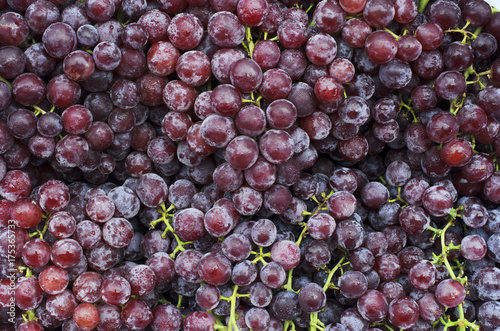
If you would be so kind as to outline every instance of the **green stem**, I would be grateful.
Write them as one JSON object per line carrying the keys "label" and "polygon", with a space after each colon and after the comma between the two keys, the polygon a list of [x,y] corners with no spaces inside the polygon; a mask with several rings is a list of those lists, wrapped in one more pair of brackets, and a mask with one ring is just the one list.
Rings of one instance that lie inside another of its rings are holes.
{"label": "green stem", "polygon": [[327,279],[323,288],[324,292],[328,290],[333,277],[335,272],[341,267],[342,263],[346,258],[346,255],[344,255],[339,261],[335,267],[329,271],[329,274]]}
{"label": "green stem", "polygon": [[34,312],[34,310],[29,310],[22,314],[23,319],[27,322],[28,321],[35,321],[37,320],[36,316]]}
{"label": "green stem", "polygon": [[268,263],[263,259],[266,257],[271,257],[271,253],[270,252],[266,253],[263,252],[263,248],[261,247],[259,247],[259,252],[255,252],[253,251],[250,253],[256,255],[256,259],[255,257],[254,260],[250,261],[254,264],[258,263],[260,260],[264,266],[265,265]]}
{"label": "green stem", "polygon": [[[296,329],[295,330],[295,325],[293,321],[285,321],[283,330],[285,331],[295,331]],[[289,329],[290,326],[290,330]]]}
{"label": "green stem", "polygon": [[42,115],[46,113],[46,111],[35,105],[31,107],[35,109],[34,115],[35,113],[35,116],[37,116],[41,114],[42,114]]}
{"label": "green stem", "polygon": [[383,29],[388,32],[397,40],[399,39],[399,36],[387,28],[384,27]]}
{"label": "green stem", "polygon": [[248,27],[244,28],[246,29],[246,38],[248,45],[248,51],[250,58],[253,58],[253,54],[254,46],[253,38],[251,32],[251,27],[246,26]]}
{"label": "green stem", "polygon": [[419,13],[423,13],[429,1],[430,0],[420,0],[420,2],[418,10]]}
{"label": "green stem", "polygon": [[162,293],[160,293],[159,296],[158,302],[162,304],[171,304],[171,302],[170,302],[164,297]]}
{"label": "green stem", "polygon": [[39,236],[39,238],[43,240],[44,238],[44,236],[48,228],[48,224],[47,219],[48,217],[49,219],[50,215],[43,214],[41,219],[45,221],[44,227],[40,230],[37,228],[35,232],[34,232],[29,235],[30,237]]}
{"label": "green stem", "polygon": [[159,205],[158,211],[161,215],[161,217],[154,221],[150,222],[150,228],[153,230],[158,223],[165,223],[165,229],[161,237],[166,238],[169,232],[173,235],[177,243],[177,245],[173,252],[169,256],[174,259],[177,253],[185,250],[184,245],[194,243],[190,241],[186,242],[182,241],[179,237],[175,232],[174,229],[170,223],[174,214],[170,213],[175,209],[175,205],[171,205],[167,208],[164,203]]}
{"label": "green stem", "polygon": [[296,242],[297,245],[300,246],[301,242],[306,235],[307,229],[307,223],[303,222],[302,222],[298,224],[304,227],[300,235],[299,236],[298,240]]}
{"label": "green stem", "polygon": [[318,313],[311,313],[310,316],[310,327],[309,331],[314,331],[319,330],[321,331],[325,330],[325,324],[318,319]]}
{"label": "green stem", "polygon": [[231,297],[230,298],[230,320],[228,324],[228,330],[232,330],[239,331],[239,329],[237,325],[235,317],[236,303],[236,298],[238,297],[238,293],[237,293],[239,286],[235,285],[233,289],[233,293]]}
{"label": "green stem", "polygon": [[451,226],[454,221],[454,217],[453,219],[449,221],[447,225],[442,229],[440,236],[441,243],[442,249],[442,258],[445,265],[452,279],[456,280],[457,278],[448,260],[447,255],[447,249],[448,249],[445,243],[445,234],[447,229]]}
{"label": "green stem", "polygon": [[287,283],[282,287],[288,291],[296,292],[297,294],[297,291],[294,291],[292,287],[293,271],[293,269],[292,269],[290,270],[289,270],[287,282]]}
{"label": "green stem", "polygon": [[5,82],[3,83],[7,84],[10,89],[12,88],[11,84],[8,80],[1,76],[0,77],[0,81]]}

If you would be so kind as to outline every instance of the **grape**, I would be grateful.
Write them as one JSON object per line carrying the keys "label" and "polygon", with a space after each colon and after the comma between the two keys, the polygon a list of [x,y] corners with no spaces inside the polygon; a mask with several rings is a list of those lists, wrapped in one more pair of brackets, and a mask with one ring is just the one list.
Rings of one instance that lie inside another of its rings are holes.
{"label": "grape", "polygon": [[233,86],[237,88],[240,92],[244,93],[248,93],[256,91],[260,87],[263,77],[262,70],[256,62],[251,59],[243,58],[234,63],[231,69],[230,74],[230,80]]}
{"label": "grape", "polygon": [[328,211],[335,219],[342,220],[352,216],[357,206],[357,202],[353,194],[346,191],[341,191],[335,193],[329,197],[327,204]]}
{"label": "grape", "polygon": [[365,43],[365,47],[368,57],[373,61],[381,64],[386,63],[393,59],[396,55],[398,48],[397,42],[394,39],[391,34],[385,31],[375,31],[367,37]]}
{"label": "grape", "polygon": [[37,279],[31,277],[27,278],[26,277],[22,277],[17,280],[15,291],[15,302],[18,307],[24,310],[29,310],[34,309],[39,306],[43,299],[43,292],[37,280]]}
{"label": "grape", "polygon": [[341,6],[336,3],[325,1],[321,1],[316,8],[313,14],[313,19],[316,24],[323,32],[332,34],[337,32],[345,25],[346,19],[347,14],[343,11]]}
{"label": "grape", "polygon": [[153,320],[153,314],[150,308],[146,304],[145,302],[139,299],[133,299],[128,301],[122,309],[121,315],[121,319],[124,325],[132,329],[139,329],[144,328],[150,324]]}
{"label": "grape", "polygon": [[419,311],[418,304],[412,299],[408,297],[398,299],[394,300],[389,304],[389,308],[388,313],[389,321],[395,326],[404,329],[410,328],[417,323],[419,315]]}
{"label": "grape", "polygon": [[220,298],[220,292],[218,288],[212,285],[208,284],[203,284],[196,292],[196,302],[201,308],[205,309],[210,310],[214,308],[219,304]]}
{"label": "grape", "polygon": [[70,318],[77,307],[78,303],[73,294],[69,290],[65,290],[59,294],[51,295],[47,298],[46,305],[46,309],[49,314],[54,318],[61,321]]}
{"label": "grape", "polygon": [[412,285],[416,288],[420,289],[425,290],[429,288],[434,285],[436,278],[436,271],[434,266],[428,261],[423,260],[419,262],[412,266],[408,274],[409,279]]}
{"label": "grape", "polygon": [[443,314],[445,309],[435,298],[434,294],[430,293],[426,293],[418,300],[418,304],[421,318],[427,321],[432,323],[438,320]]}
{"label": "grape", "polygon": [[438,302],[444,306],[449,308],[457,306],[462,303],[465,298],[466,292],[462,285],[457,281],[452,279],[448,279],[439,283],[435,291],[436,298]]}
{"label": "grape", "polygon": [[356,328],[364,329],[368,329],[369,325],[369,322],[364,319],[358,312],[357,309],[353,308],[348,308],[350,309],[347,309],[341,314],[340,319],[340,324],[347,327],[347,329]]}
{"label": "grape", "polygon": [[493,301],[489,301],[481,305],[478,310],[478,319],[481,324],[485,327],[489,327],[493,328],[497,326],[498,320],[498,312],[500,307],[497,302]]}
{"label": "grape", "polygon": [[61,59],[65,57],[76,48],[77,43],[77,39],[75,31],[67,24],[61,22],[57,22],[48,26],[45,30],[43,34],[43,45],[47,53],[54,58]]}
{"label": "grape", "polygon": [[100,320],[100,314],[98,308],[91,304],[87,303],[80,303],[75,309],[73,313],[73,319],[76,325],[80,328],[84,330],[90,330],[94,328],[99,324]]}
{"label": "grape", "polygon": [[[498,280],[500,277],[500,272],[498,268],[492,267],[485,267],[478,270],[474,275],[472,281],[478,293],[479,298],[484,301],[491,300],[498,300],[500,293],[500,289],[498,285]],[[459,286],[456,287],[459,288]]]}
{"label": "grape", "polygon": [[422,44],[422,49],[426,51],[435,49],[440,46],[443,40],[443,30],[438,24],[432,23],[425,23],[420,25],[415,32],[415,36],[418,41]]}
{"label": "grape", "polygon": [[467,259],[475,261],[480,260],[486,255],[487,249],[486,241],[481,236],[477,235],[468,235],[463,238],[461,244],[460,248],[462,256]]}
{"label": "grape", "polygon": [[179,310],[175,306],[166,304],[160,304],[153,309],[153,314],[154,318],[150,325],[153,331],[166,330],[177,330],[181,328],[182,322],[182,316]]}
{"label": "grape", "polygon": [[[274,262],[270,262],[261,268],[260,273],[260,279],[264,285],[270,288],[277,288],[284,284],[286,280],[286,274],[284,268],[278,263]],[[258,300],[260,303],[260,299],[255,299]]]}
{"label": "grape", "polygon": [[175,47],[183,50],[187,50],[195,48],[200,42],[202,37],[203,31],[201,23],[198,18],[191,14],[185,13],[181,13],[173,18],[168,26],[167,32],[170,41]]}
{"label": "grape", "polygon": [[314,283],[310,283],[303,286],[300,291],[298,295],[298,299],[299,305],[303,311],[309,313],[318,312],[323,309],[326,304],[326,295],[323,289],[318,285]]}
{"label": "grape", "polygon": [[[500,227],[500,179],[495,157],[500,151],[499,124],[500,64],[497,58],[500,18],[484,0],[432,1],[426,7],[410,0],[299,1],[231,0],[162,0],[153,5],[144,0],[90,0],[80,4],[41,0],[0,0],[0,111],[0,252],[2,322],[7,323],[7,310],[12,296],[18,309],[34,312],[37,322],[18,319],[10,329],[114,330],[131,329],[205,331],[220,328],[279,331],[292,321],[298,331],[312,327],[316,312],[324,330],[379,330],[384,320],[399,329],[437,330],[447,307],[452,322],[465,318],[487,330],[496,328],[496,303],[499,295]],[[429,262],[444,248],[449,260],[465,259],[453,279],[443,265]],[[467,229],[454,225],[435,239],[429,227],[444,229],[448,218],[457,212]],[[340,271],[331,274],[340,258],[338,248],[349,255]],[[13,295],[8,289],[12,270],[19,271]],[[336,287],[329,295],[323,289]]]}
{"label": "grape", "polygon": [[196,311],[189,314],[184,320],[183,324],[184,330],[189,331],[195,331],[208,330],[215,331],[215,325],[216,321],[214,317],[210,313],[201,311]]}
{"label": "grape", "polygon": [[229,12],[224,11],[214,14],[210,19],[208,25],[208,33],[212,42],[218,46],[223,47],[232,48],[240,44],[243,40],[245,36],[245,30],[243,25],[239,21],[237,16]]}
{"label": "grape", "polygon": [[231,263],[224,255],[220,254],[206,253],[200,260],[199,267],[198,271],[203,280],[209,284],[217,286],[225,284],[231,277]]}
{"label": "grape", "polygon": [[364,274],[359,271],[350,270],[344,273],[339,279],[339,290],[345,297],[353,299],[361,297],[368,289],[368,283],[366,278]]}
{"label": "grape", "polygon": [[241,286],[247,286],[251,284],[256,280],[258,273],[257,269],[253,263],[248,260],[243,261],[238,263],[234,266],[231,277],[232,282],[236,285]]}
{"label": "grape", "polygon": [[357,303],[358,310],[361,316],[372,323],[382,321],[386,317],[388,310],[389,306],[386,299],[381,292],[374,290],[367,290],[359,299]]}
{"label": "grape", "polygon": [[285,270],[289,270],[295,268],[299,264],[300,260],[300,252],[298,246],[293,242],[286,240],[276,242],[271,249],[271,259],[276,262],[282,265]]}

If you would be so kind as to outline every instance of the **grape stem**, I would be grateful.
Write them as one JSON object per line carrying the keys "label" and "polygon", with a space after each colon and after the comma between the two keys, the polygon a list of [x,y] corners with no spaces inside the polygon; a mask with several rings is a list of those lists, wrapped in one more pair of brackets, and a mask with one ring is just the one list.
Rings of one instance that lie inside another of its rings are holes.
{"label": "grape stem", "polygon": [[228,298],[220,296],[222,297],[220,298],[230,302],[230,318],[229,322],[227,326],[227,330],[232,330],[239,331],[239,329],[237,325],[235,315],[237,314],[235,313],[236,307],[236,299],[239,297],[244,296],[246,295],[241,295],[237,293],[239,287],[240,286],[236,285],[233,288],[233,294]]}
{"label": "grape stem", "polygon": [[290,330],[290,331],[294,331],[296,330],[295,325],[293,321],[285,321],[283,331],[288,331],[288,328],[291,327]]}
{"label": "grape stem", "polygon": [[0,77],[0,81],[5,82],[3,83],[7,84],[10,89],[12,88],[11,84],[8,80],[1,76]]}
{"label": "grape stem", "polygon": [[423,13],[429,1],[430,0],[421,0],[419,4],[418,12],[421,13]]}
{"label": "grape stem", "polygon": [[384,27],[384,30],[388,32],[394,37],[396,41],[401,37],[399,36],[389,29]]}
{"label": "grape stem", "polygon": [[[397,187],[398,191],[398,193],[396,197],[388,200],[389,203],[396,202],[400,201],[399,202],[403,203],[403,208],[407,206],[408,204],[408,202],[404,200],[401,196],[401,187]],[[387,184],[386,182],[385,184]]]}
{"label": "grape stem", "polygon": [[22,317],[25,322],[32,321],[37,321],[38,319],[35,314],[34,311],[35,310],[29,310],[22,314]]}
{"label": "grape stem", "polygon": [[44,226],[41,230],[37,228],[36,231],[29,234],[29,238],[34,237],[38,235],[40,239],[44,240],[44,236],[48,228],[48,222],[45,220],[51,216],[52,215],[43,213],[42,216],[42,220],[46,221],[45,222]]}
{"label": "grape stem", "polygon": [[39,107],[35,105],[31,107],[35,109],[34,113],[36,117],[37,116],[41,114],[42,114],[42,115],[46,113],[46,111]]}
{"label": "grape stem", "polygon": [[282,288],[288,291],[292,291],[293,292],[298,293],[298,291],[294,291],[292,287],[293,271],[293,269],[292,269],[290,270],[289,270],[287,282]]}
{"label": "grape stem", "polygon": [[270,252],[266,253],[263,252],[263,247],[260,246],[259,248],[259,252],[251,251],[251,254],[257,255],[256,256],[251,262],[254,264],[258,263],[260,260],[264,266],[265,265],[268,263],[263,259],[266,257],[271,257],[271,253]]}
{"label": "grape stem", "polygon": [[[457,277],[453,268],[450,264],[447,255],[451,249],[459,249],[460,245],[454,245],[452,241],[449,245],[446,245],[445,235],[447,230],[453,225],[457,217],[462,217],[457,213],[463,210],[463,206],[452,210],[449,215],[449,220],[443,229],[437,229],[430,226],[426,229],[432,231],[440,237],[441,247],[441,254],[436,256],[435,254],[432,263],[434,264],[442,262],[445,266],[451,278],[460,282],[465,288],[467,281],[467,277],[463,277],[462,265],[458,265],[459,271],[459,276]],[[444,325],[444,330],[446,330],[450,327],[458,326],[458,331],[465,331],[467,327],[477,331],[480,327],[473,322],[468,321],[465,317],[463,309],[463,303],[458,305],[459,317],[458,321],[451,321],[449,317],[446,322],[442,317],[440,320]]]}
{"label": "grape stem", "polygon": [[246,33],[246,38],[248,46],[248,47],[247,51],[251,59],[253,59],[253,51],[255,46],[251,32],[251,27],[247,27],[249,26],[245,27]]}
{"label": "grape stem", "polygon": [[170,302],[164,297],[162,293],[159,293],[159,295],[158,302],[162,304],[171,304],[171,302]]}
{"label": "grape stem", "polygon": [[[301,222],[298,224],[304,228],[299,236],[298,240],[296,242],[297,246],[301,247],[300,246],[301,242],[303,238],[307,235],[307,223],[303,222]],[[311,215],[314,215],[318,212],[315,213]],[[319,208],[318,211],[320,210]]]}
{"label": "grape stem", "polygon": [[330,284],[334,275],[335,272],[342,266],[342,262],[346,259],[347,255],[344,255],[335,266],[334,268],[329,271],[329,274],[327,279],[323,288],[324,291],[328,290],[330,288]]}
{"label": "grape stem", "polygon": [[325,330],[325,324],[318,319],[318,313],[311,313],[310,316],[310,331],[316,331],[317,329],[321,331]]}
{"label": "grape stem", "polygon": [[154,229],[157,224],[163,222],[166,228],[162,234],[162,238],[166,238],[169,231],[173,235],[177,243],[177,245],[174,250],[169,256],[174,259],[177,253],[185,250],[184,245],[194,243],[191,241],[183,242],[175,232],[171,224],[170,223],[173,217],[174,213],[172,212],[175,208],[175,205],[170,205],[167,209],[164,202],[159,205],[158,213],[162,215],[160,218],[150,223],[150,229]]}
{"label": "grape stem", "polygon": [[[402,108],[406,108],[407,110],[405,114],[406,117],[408,117],[408,113],[412,113],[411,114],[413,118],[413,123],[418,123],[419,121],[419,120],[413,108],[403,101],[402,95],[401,94],[397,97],[399,97],[400,104],[399,105],[400,108],[398,109],[402,110]],[[409,98],[408,103],[411,103],[411,99],[410,100]]]}

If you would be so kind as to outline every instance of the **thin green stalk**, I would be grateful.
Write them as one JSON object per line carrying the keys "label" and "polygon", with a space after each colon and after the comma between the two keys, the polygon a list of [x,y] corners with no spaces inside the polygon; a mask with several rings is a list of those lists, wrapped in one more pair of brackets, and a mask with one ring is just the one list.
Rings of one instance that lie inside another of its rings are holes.
{"label": "thin green stalk", "polygon": [[329,274],[327,279],[323,288],[324,291],[328,290],[329,287],[335,272],[341,267],[342,263],[346,258],[346,255],[344,255],[339,261],[335,267],[329,271]]}
{"label": "thin green stalk", "polygon": [[419,4],[418,12],[421,13],[423,13],[429,1],[430,0],[421,0]]}
{"label": "thin green stalk", "polygon": [[10,89],[12,88],[11,84],[8,80],[1,76],[0,77],[0,81],[5,82],[3,83],[7,84]]}

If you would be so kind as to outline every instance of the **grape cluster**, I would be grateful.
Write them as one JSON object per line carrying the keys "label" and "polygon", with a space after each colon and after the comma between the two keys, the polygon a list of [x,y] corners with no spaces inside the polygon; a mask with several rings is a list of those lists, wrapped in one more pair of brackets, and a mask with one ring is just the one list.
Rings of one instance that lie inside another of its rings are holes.
{"label": "grape cluster", "polygon": [[500,79],[500,12],[479,0],[0,0],[0,331],[122,331],[133,330],[160,331],[341,331],[448,330],[499,331],[500,323]]}

